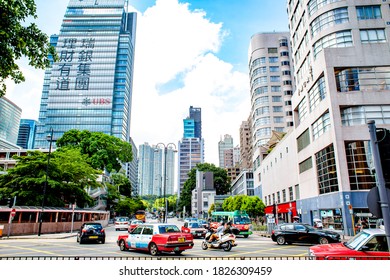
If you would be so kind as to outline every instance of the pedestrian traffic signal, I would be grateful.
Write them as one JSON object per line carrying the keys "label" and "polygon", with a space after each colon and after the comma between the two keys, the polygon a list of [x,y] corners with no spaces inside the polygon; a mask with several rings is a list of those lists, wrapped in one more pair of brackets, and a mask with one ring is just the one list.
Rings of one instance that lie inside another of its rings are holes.
{"label": "pedestrian traffic signal", "polygon": [[386,183],[386,187],[390,187],[390,130],[382,128],[377,128],[376,131],[377,140],[381,163],[383,174],[384,179]]}
{"label": "pedestrian traffic signal", "polygon": [[7,198],[7,205],[10,209],[11,208],[13,207],[13,203],[12,198]]}

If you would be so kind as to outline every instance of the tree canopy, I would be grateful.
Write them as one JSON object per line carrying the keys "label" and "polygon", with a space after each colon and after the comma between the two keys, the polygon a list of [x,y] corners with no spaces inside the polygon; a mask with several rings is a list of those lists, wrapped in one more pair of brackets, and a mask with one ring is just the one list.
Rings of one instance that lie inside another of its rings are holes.
{"label": "tree canopy", "polygon": [[118,172],[121,168],[121,163],[131,162],[133,158],[132,153],[132,147],[130,143],[123,141],[115,136],[111,136],[101,132],[91,132],[87,130],[80,131],[80,130],[73,129],[64,133],[63,136],[56,141],[57,147],[71,146],[80,148],[81,153],[88,155],[88,161],[93,168],[104,170],[104,169],[111,173],[114,170]]}
{"label": "tree canopy", "polygon": [[238,196],[233,196],[229,197],[223,201],[222,208],[225,212],[226,211],[245,210],[248,214],[249,216],[254,217],[260,216],[264,215],[264,210],[265,206],[262,200],[257,196],[237,195]]}
{"label": "tree canopy", "polygon": [[185,206],[187,211],[191,212],[191,202],[192,190],[194,190],[196,186],[196,171],[198,170],[204,172],[213,172],[214,182],[214,186],[217,195],[221,195],[226,194],[230,191],[231,186],[230,185],[230,180],[225,169],[217,167],[213,164],[207,163],[201,163],[196,165],[196,167],[190,170],[188,174],[189,178],[187,180],[184,184],[183,189],[180,195],[179,208],[180,210]]}
{"label": "tree canopy", "polygon": [[96,180],[100,171],[93,168],[87,163],[87,156],[81,154],[78,149],[58,149],[51,154],[50,159],[50,163],[48,166],[48,155],[40,151],[28,151],[26,156],[15,156],[17,163],[15,167],[11,169],[5,174],[0,176],[0,194],[4,197],[10,197],[17,196],[17,203],[20,205],[41,206],[43,197],[43,189],[45,184],[47,172],[48,171],[47,183],[45,201],[45,205],[57,207],[62,207],[68,204],[76,202],[78,206],[84,207],[91,204],[92,200],[85,190],[88,187],[99,187],[100,185]]}
{"label": "tree canopy", "polygon": [[16,61],[23,57],[27,57],[30,65],[38,69],[44,69],[50,66],[49,54],[55,60],[57,60],[57,55],[54,47],[50,45],[48,36],[39,29],[34,22],[26,26],[22,24],[30,17],[37,19],[35,0],[0,0],[0,12],[1,16],[0,27],[0,33],[1,37],[0,44],[0,98],[6,93],[5,79],[11,78],[17,84],[26,80]]}

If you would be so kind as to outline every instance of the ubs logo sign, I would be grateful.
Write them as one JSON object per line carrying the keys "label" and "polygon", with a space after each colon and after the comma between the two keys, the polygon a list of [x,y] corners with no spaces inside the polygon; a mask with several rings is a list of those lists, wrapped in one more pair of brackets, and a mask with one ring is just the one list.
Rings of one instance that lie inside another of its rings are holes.
{"label": "ubs logo sign", "polygon": [[111,104],[111,99],[107,98],[95,98],[89,99],[91,98],[85,98],[82,100],[82,104],[85,106],[94,105],[106,105]]}

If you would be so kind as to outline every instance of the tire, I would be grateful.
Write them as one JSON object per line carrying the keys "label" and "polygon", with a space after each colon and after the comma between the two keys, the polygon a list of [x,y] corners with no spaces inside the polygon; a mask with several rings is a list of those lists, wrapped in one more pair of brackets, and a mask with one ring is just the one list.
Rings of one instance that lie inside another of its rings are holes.
{"label": "tire", "polygon": [[208,249],[208,245],[204,240],[201,245],[201,247],[203,250],[207,250]]}
{"label": "tire", "polygon": [[231,250],[232,249],[232,245],[231,242],[227,242],[226,247],[223,247],[223,250],[227,252]]}
{"label": "tire", "polygon": [[105,244],[105,238],[101,240],[101,244]]}
{"label": "tire", "polygon": [[175,251],[175,253],[174,251],[175,255],[181,255],[183,251]]}
{"label": "tire", "polygon": [[149,253],[153,256],[155,256],[159,254],[158,248],[156,244],[155,243],[151,243],[149,246]]}
{"label": "tire", "polygon": [[279,235],[276,240],[277,244],[280,245],[284,245],[286,242],[285,237],[281,235]]}
{"label": "tire", "polygon": [[248,235],[244,235],[243,234],[244,238],[248,238],[250,236]]}
{"label": "tire", "polygon": [[80,237],[79,244],[83,244],[84,242],[85,241],[81,238]]}
{"label": "tire", "polygon": [[124,240],[120,240],[119,245],[120,250],[122,251],[126,251],[127,249],[125,243],[125,241]]}
{"label": "tire", "polygon": [[318,241],[320,245],[321,244],[328,244],[329,242],[327,238],[325,237],[320,237]]}

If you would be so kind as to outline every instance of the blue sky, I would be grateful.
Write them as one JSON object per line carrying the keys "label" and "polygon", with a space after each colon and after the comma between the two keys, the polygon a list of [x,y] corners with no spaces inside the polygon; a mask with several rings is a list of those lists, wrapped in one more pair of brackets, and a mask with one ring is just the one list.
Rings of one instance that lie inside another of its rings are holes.
{"label": "blue sky", "polygon": [[[234,145],[239,145],[239,125],[248,118],[250,110],[248,68],[248,47],[251,36],[256,33],[267,32],[280,32],[288,30],[288,25],[285,0],[193,0],[189,1],[175,0],[129,0],[130,9],[138,13],[132,110],[131,134],[137,146],[146,142],[150,144],[177,142],[183,137],[183,119],[188,116],[189,106],[202,107],[203,134],[205,139],[205,161],[218,165],[218,141],[226,134],[233,135]],[[31,68],[22,60],[20,66],[26,77],[26,82],[16,85],[11,82],[7,83],[8,90],[6,96],[23,109],[22,118],[38,119],[39,108],[43,79],[43,71]],[[36,0],[38,18],[36,22],[39,28],[49,35],[58,33],[69,0]]]}

